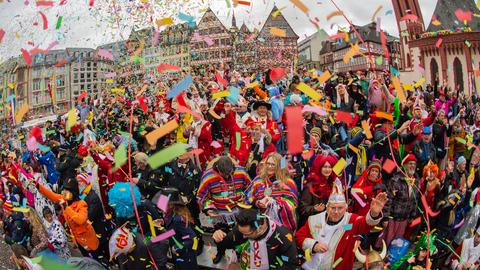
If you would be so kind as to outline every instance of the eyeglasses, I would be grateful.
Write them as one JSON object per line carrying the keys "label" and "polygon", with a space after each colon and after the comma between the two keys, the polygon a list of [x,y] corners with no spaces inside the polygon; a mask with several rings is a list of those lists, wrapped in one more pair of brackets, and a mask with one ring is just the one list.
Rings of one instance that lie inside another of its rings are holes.
{"label": "eyeglasses", "polygon": [[345,207],[335,207],[329,206],[328,209],[333,212],[341,212],[345,210]]}
{"label": "eyeglasses", "polygon": [[267,163],[265,164],[269,167],[276,167],[276,163]]}

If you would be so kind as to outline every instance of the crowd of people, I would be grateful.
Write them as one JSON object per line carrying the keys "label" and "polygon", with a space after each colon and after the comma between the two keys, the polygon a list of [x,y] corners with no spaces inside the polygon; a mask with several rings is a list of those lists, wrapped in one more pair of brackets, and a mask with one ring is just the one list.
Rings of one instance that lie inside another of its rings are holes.
{"label": "crowd of people", "polygon": [[[448,89],[444,83],[418,84],[401,99],[388,73],[359,72],[333,75],[324,82],[316,70],[299,70],[294,74],[286,74],[285,70],[276,68],[254,74],[240,73],[220,65],[177,74],[164,80],[131,81],[97,96],[82,95],[68,114],[34,128],[3,129],[1,156],[1,217],[4,241],[11,247],[11,259],[19,269],[39,269],[50,261],[83,269],[200,269],[196,257],[205,252],[213,265],[226,261],[243,269],[478,269],[480,254],[480,170],[480,105],[475,96],[466,96],[457,89]],[[296,140],[303,142],[303,151],[291,150],[288,133],[299,126],[304,130]],[[303,123],[287,124],[289,108],[302,108]]]}

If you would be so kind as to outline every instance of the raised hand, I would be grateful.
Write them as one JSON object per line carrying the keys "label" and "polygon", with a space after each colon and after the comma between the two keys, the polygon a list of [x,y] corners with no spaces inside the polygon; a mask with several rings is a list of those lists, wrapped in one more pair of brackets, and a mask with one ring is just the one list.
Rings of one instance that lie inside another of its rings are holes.
{"label": "raised hand", "polygon": [[382,211],[383,208],[388,200],[388,197],[386,192],[381,192],[372,200],[370,208],[370,212],[372,217],[376,217],[379,216]]}

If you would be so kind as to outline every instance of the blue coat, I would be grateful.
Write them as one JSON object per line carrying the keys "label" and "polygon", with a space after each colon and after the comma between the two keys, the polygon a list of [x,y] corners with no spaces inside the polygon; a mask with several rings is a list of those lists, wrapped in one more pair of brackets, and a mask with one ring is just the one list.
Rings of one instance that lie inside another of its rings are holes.
{"label": "blue coat", "polygon": [[36,156],[38,159],[40,164],[45,166],[47,171],[47,179],[48,183],[52,184],[52,185],[57,183],[58,179],[58,174],[55,168],[56,159],[54,155],[50,150],[49,152],[48,152],[42,156],[37,153]]}

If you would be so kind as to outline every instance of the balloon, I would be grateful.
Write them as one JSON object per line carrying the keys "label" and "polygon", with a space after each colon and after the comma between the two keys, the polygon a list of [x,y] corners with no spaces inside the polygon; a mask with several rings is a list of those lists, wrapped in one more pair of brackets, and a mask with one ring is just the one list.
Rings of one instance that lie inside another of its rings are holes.
{"label": "balloon", "polygon": [[26,142],[26,144],[28,151],[34,151],[38,149],[37,141],[36,141],[35,137],[30,137]]}
{"label": "balloon", "polygon": [[129,253],[131,249],[134,245],[134,241],[133,234],[128,229],[123,226],[116,230],[112,235],[109,241],[110,260],[117,257],[117,256],[121,254],[125,254]]}

